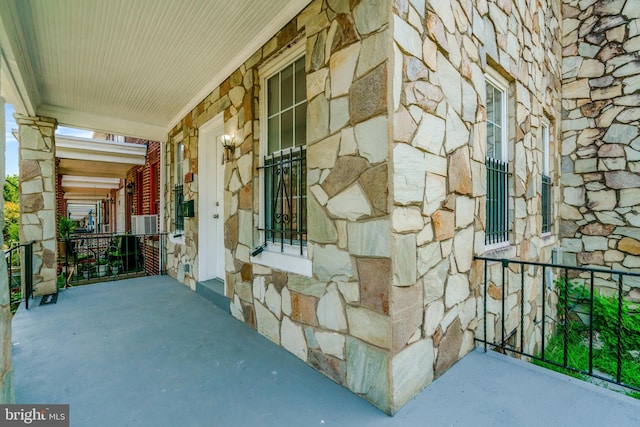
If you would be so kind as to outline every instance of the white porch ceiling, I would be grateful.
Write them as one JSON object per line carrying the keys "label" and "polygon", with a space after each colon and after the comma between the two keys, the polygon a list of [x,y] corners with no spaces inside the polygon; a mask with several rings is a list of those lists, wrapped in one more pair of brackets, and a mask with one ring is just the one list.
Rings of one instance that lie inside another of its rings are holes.
{"label": "white porch ceiling", "polygon": [[161,141],[166,140],[167,133],[189,111],[310,2],[309,0],[10,0],[2,0],[0,4],[1,94],[19,113],[54,117],[63,125]]}
{"label": "white porch ceiling", "polygon": [[64,198],[68,200],[80,198],[82,200],[101,200],[106,198],[109,191],[120,188],[120,180],[125,178],[131,167],[145,165],[147,145],[125,143],[61,135],[56,135],[56,157],[59,161],[58,171],[62,176],[61,186],[65,194]]}

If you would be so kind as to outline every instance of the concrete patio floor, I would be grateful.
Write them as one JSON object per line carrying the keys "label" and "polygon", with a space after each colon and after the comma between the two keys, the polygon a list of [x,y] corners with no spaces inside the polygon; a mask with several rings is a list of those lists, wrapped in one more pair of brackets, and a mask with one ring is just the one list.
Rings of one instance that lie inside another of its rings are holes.
{"label": "concrete patio floor", "polygon": [[475,350],[409,403],[394,417],[389,417],[358,397],[310,368],[294,356],[270,342],[205,299],[165,275],[105,283],[63,290],[56,305],[34,306],[27,312],[22,305],[13,321],[13,360],[17,403],[69,403],[72,426],[353,426],[640,426],[640,401],[501,355]]}

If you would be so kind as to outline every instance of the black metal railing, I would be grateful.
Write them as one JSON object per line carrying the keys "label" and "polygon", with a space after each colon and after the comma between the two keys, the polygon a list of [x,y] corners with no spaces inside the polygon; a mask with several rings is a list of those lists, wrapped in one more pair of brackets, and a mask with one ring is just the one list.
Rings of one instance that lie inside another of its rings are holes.
{"label": "black metal railing", "polygon": [[487,175],[486,214],[485,244],[489,245],[508,241],[508,230],[509,226],[508,217],[508,199],[509,195],[508,188],[508,163],[495,159],[487,157],[486,162]]}
{"label": "black metal railing", "polygon": [[58,263],[59,279],[59,285],[66,287],[70,286],[104,281],[119,280],[133,277],[164,274],[166,262],[164,251],[166,233],[132,235],[128,234],[81,234],[59,239],[59,259]]}
{"label": "black metal railing", "polygon": [[4,251],[5,259],[7,264],[8,282],[10,297],[11,311],[15,312],[22,301],[24,301],[27,310],[29,307],[29,298],[33,299],[33,242],[28,242],[23,244],[14,244],[8,249]]}
{"label": "black metal railing", "polygon": [[551,229],[551,222],[552,218],[551,211],[552,204],[551,193],[551,177],[542,174],[541,198],[542,220],[542,233],[549,233]]}
{"label": "black metal railing", "polygon": [[298,245],[301,255],[306,244],[307,233],[306,218],[306,147],[301,147],[281,151],[275,154],[265,157],[264,164],[260,169],[264,169],[265,193],[265,227],[260,230],[265,232],[266,241],[275,244],[279,244],[282,252],[285,245]]}
{"label": "black metal railing", "polygon": [[635,373],[640,362],[640,305],[624,295],[640,285],[640,273],[546,263],[475,257],[484,263],[483,316],[475,339],[484,345],[485,351],[490,348],[532,359],[537,364],[565,373],[571,373],[590,377],[640,392],[640,384]]}
{"label": "black metal railing", "polygon": [[184,229],[184,218],[183,205],[184,201],[183,188],[183,184],[177,184],[174,188],[174,224],[176,232],[182,232]]}

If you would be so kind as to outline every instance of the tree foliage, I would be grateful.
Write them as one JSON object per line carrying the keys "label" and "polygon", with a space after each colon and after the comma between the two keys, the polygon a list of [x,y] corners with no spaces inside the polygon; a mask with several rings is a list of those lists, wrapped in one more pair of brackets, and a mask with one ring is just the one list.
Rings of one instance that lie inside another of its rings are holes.
{"label": "tree foliage", "polygon": [[4,224],[3,231],[4,245],[8,247],[14,242],[19,242],[19,236],[20,209],[19,202],[19,180],[18,175],[7,175],[3,191],[4,203]]}
{"label": "tree foliage", "polygon": [[5,183],[3,191],[4,200],[19,204],[19,180],[18,175],[9,175],[5,177]]}

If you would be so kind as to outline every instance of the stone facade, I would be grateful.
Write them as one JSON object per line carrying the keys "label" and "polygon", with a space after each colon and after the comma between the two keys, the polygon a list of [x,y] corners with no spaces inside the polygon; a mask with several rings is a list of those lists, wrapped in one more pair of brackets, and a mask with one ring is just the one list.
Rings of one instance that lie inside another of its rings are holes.
{"label": "stone facade", "polygon": [[[541,236],[541,123],[549,120],[553,141],[558,140],[560,109],[560,8],[558,3],[494,2],[430,2],[422,0],[373,1],[315,0],[200,103],[170,133],[166,148],[165,229],[172,230],[175,146],[182,141],[185,151],[183,173],[198,175],[198,127],[220,113],[224,113],[225,133],[235,134],[237,144],[232,161],[225,165],[224,235],[227,294],[233,315],[337,382],[391,414],[474,347],[474,337],[482,319],[480,285],[483,265],[473,260],[474,253],[549,262],[558,227],[555,223],[549,236]],[[299,43],[305,44],[307,84],[307,194],[308,224],[307,255],[313,265],[311,278],[265,265],[250,251],[261,244],[257,226],[260,216],[260,68]],[[515,171],[510,180],[510,244],[499,253],[485,253],[485,74],[490,67],[509,79],[509,161]],[[185,219],[184,242],[174,238],[168,247],[168,272],[194,290],[197,276],[198,216]],[[536,337],[535,320],[540,317],[539,278],[527,271],[527,289],[505,289],[510,313],[523,298],[527,303],[525,335]],[[489,271],[493,299],[501,296],[497,266]],[[185,200],[198,199],[196,179],[184,185]],[[552,179],[557,189],[559,166],[552,151]],[[558,211],[560,191],[554,190],[554,213]],[[490,333],[495,335],[497,324],[493,322]],[[492,317],[499,314],[494,303]]]}
{"label": "stone facade", "polygon": [[[561,236],[565,262],[572,265],[604,267],[623,270],[640,268],[640,212],[638,206],[640,193],[640,3],[632,0],[588,1],[564,0],[563,5],[563,55],[562,78],[563,89],[562,156],[562,180],[564,200],[561,211]],[[596,284],[606,293],[613,293],[618,284],[606,278],[599,278]]]}
{"label": "stone facade", "polygon": [[20,186],[20,242],[34,241],[33,252],[33,287],[34,295],[43,295],[57,292],[57,263],[56,178],[55,161],[55,130],[58,124],[54,119],[38,117],[31,117],[15,114],[15,120],[19,127],[20,148],[19,152]]}
{"label": "stone facade", "polygon": [[[414,379],[404,392],[407,397],[442,373],[474,347],[474,336],[483,337],[482,293],[483,265],[472,256],[503,257],[549,262],[556,239],[556,227],[545,237],[541,230],[542,122],[549,121],[553,141],[558,139],[556,121],[560,116],[560,6],[553,2],[479,1],[426,2],[409,0],[394,2],[393,143],[392,225],[394,249],[393,291],[414,292],[402,310],[406,317],[399,323],[405,327],[413,318],[420,332],[412,336],[430,352],[424,357],[432,362],[427,379]],[[486,252],[484,240],[486,187],[485,146],[486,135],[485,78],[490,69],[507,79],[508,142],[508,162],[513,172],[509,179],[509,243],[502,248]],[[505,297],[506,330],[515,331],[522,301],[526,301],[524,332],[535,348],[541,334],[535,324],[541,313],[541,278],[532,270],[526,272],[526,287],[502,287],[500,264],[489,264],[487,275],[491,292],[488,296],[487,339],[500,332],[501,297]],[[554,150],[559,146],[552,143],[550,172],[553,185],[558,188]],[[557,212],[559,201],[558,191],[553,191],[553,211]],[[409,342],[394,362],[416,345]],[[402,373],[394,371],[392,378],[402,377]],[[410,317],[413,312],[424,317]]]}

